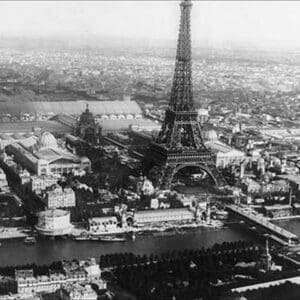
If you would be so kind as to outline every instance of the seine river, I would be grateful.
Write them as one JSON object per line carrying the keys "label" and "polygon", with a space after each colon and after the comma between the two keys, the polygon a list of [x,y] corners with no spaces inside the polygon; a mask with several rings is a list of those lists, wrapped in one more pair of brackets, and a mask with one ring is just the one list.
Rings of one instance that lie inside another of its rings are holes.
{"label": "seine river", "polygon": [[297,235],[300,237],[300,218],[295,219],[285,220],[280,220],[274,221],[274,223]]}
{"label": "seine river", "polygon": [[128,240],[122,243],[104,243],[93,241],[54,240],[39,240],[35,245],[25,245],[22,240],[3,240],[0,249],[0,266],[25,264],[34,262],[38,264],[46,264],[55,261],[65,259],[69,260],[73,258],[82,259],[90,257],[94,257],[98,259],[101,254],[127,252],[132,252],[136,254],[143,254],[158,253],[174,249],[178,249],[209,247],[216,243],[218,243],[241,240],[256,240],[256,234],[249,231],[238,224],[230,224],[229,227],[218,229],[200,228],[192,232],[170,236],[148,236],[138,235],[135,241]]}

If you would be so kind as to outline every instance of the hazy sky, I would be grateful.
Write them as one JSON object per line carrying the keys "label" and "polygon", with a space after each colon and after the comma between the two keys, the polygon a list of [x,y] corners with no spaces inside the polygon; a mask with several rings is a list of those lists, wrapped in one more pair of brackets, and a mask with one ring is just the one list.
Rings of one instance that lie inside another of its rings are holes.
{"label": "hazy sky", "polygon": [[[0,36],[16,35],[28,36],[37,35],[42,37],[71,35],[81,37],[97,36],[102,37],[119,37],[145,39],[173,39],[177,37],[179,17],[179,10],[178,1],[124,1],[81,1],[48,1],[29,1],[11,2],[0,1]],[[194,1],[192,12],[192,37],[194,42],[205,41],[211,43],[248,42],[262,46],[274,45],[281,47],[285,45],[293,47],[300,47],[300,1],[293,1]]]}

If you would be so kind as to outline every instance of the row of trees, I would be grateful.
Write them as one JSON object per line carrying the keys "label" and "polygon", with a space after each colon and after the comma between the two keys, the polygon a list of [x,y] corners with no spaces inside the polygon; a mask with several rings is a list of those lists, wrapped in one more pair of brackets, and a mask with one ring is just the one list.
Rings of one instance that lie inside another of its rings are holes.
{"label": "row of trees", "polygon": [[[174,299],[193,299],[197,297],[203,297],[203,299],[216,299],[224,292],[224,288],[232,283],[235,272],[235,264],[240,261],[257,261],[261,254],[261,249],[252,245],[252,242],[235,242],[216,245],[209,249],[203,249],[165,252],[160,255],[151,255],[137,256],[130,253],[109,255],[100,256],[100,264],[103,266],[118,266],[114,272],[118,285],[134,294],[140,299]],[[221,282],[225,284],[218,285]]]}
{"label": "row of trees", "polygon": [[[286,275],[279,272],[262,273],[255,269],[250,272],[245,272],[244,276],[234,265],[227,262],[225,257],[220,254],[214,257],[205,257],[198,259],[191,260],[187,258],[174,260],[153,262],[128,266],[120,266],[115,269],[114,274],[117,279],[117,283],[123,288],[129,291],[140,299],[173,299],[174,295],[178,299],[194,299],[198,297],[205,299],[217,299],[226,292],[235,287],[242,286],[279,279]],[[255,260],[257,256],[255,250],[251,258]],[[274,299],[272,298],[261,298],[264,299]]]}
{"label": "row of trees", "polygon": [[[233,261],[237,255],[247,261],[252,258],[251,253],[253,254],[254,246],[252,241],[239,241],[235,242],[225,242],[222,244],[216,244],[211,248],[206,249],[204,248],[200,249],[196,249],[190,250],[186,249],[182,251],[176,251],[176,250],[164,252],[159,255],[149,254],[151,255],[135,255],[132,253],[120,253],[101,255],[100,260],[100,267],[103,268],[121,266],[137,264],[143,264],[152,262],[173,260],[180,259],[185,259],[185,258],[190,260],[209,257],[213,257],[221,253],[225,256],[226,255],[227,259]],[[261,251],[257,248],[255,248],[258,255]],[[250,258],[248,256],[250,252]]]}
{"label": "row of trees", "polygon": [[230,243],[217,244],[209,249],[202,249],[166,252],[159,255],[148,255],[141,256],[130,253],[107,255],[101,256],[100,261],[101,265],[114,268],[113,272],[117,282],[122,288],[137,296],[138,299],[160,300],[161,299],[194,299],[200,297],[204,299],[212,299],[216,300],[235,287],[241,286],[274,280],[291,276],[295,276],[300,273],[296,269],[273,272],[261,273],[257,267],[242,268],[235,265],[239,262],[256,262],[260,260],[263,249],[256,247],[250,242],[234,242]]}
{"label": "row of trees", "polygon": [[[226,256],[222,256],[221,253],[215,257],[209,256],[191,260],[188,258],[180,258],[173,260],[167,260],[155,262],[151,262],[147,264],[141,264],[117,267],[114,273],[120,286],[134,294],[140,299],[170,299],[174,296],[178,299],[194,299],[201,296],[205,299],[217,299],[218,295],[221,295],[232,282],[235,272],[234,265],[227,262]],[[252,257],[253,261],[257,256],[255,250]]]}

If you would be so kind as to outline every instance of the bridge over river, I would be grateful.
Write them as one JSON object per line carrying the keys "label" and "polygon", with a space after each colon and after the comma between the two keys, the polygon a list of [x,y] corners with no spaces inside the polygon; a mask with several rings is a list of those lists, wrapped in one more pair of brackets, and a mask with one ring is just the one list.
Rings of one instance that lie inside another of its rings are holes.
{"label": "bridge over river", "polygon": [[260,227],[270,233],[269,237],[276,241],[277,242],[283,245],[294,245],[299,242],[298,241],[298,236],[291,232],[281,227],[270,222],[268,218],[258,215],[252,212],[247,209],[237,205],[231,204],[232,205],[227,205],[227,210],[241,217],[247,221]]}

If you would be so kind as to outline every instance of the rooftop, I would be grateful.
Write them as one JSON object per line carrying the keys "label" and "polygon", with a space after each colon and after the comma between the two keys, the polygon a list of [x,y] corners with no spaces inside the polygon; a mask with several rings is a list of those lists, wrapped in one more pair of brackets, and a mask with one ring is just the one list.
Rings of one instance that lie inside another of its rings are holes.
{"label": "rooftop", "polygon": [[75,162],[79,162],[79,158],[70,152],[61,150],[59,149],[46,148],[38,151],[33,154],[40,159],[43,159],[48,161],[49,162],[53,162],[57,160],[62,159],[70,160]]}
{"label": "rooftop", "polygon": [[91,113],[95,115],[112,114],[142,114],[142,111],[139,105],[134,101],[87,101],[81,100],[83,101],[73,101],[33,102],[19,102],[21,103],[13,102],[15,103],[7,102],[0,102],[0,110],[2,114],[18,115],[26,113],[33,114],[43,114],[48,115],[52,114],[55,115],[63,113],[67,113],[71,115],[81,115],[86,109],[87,103]]}
{"label": "rooftop", "polygon": [[50,209],[52,210],[41,211],[39,214],[39,216],[52,217],[52,218],[54,217],[58,217],[65,216],[69,214],[69,212],[64,210],[58,209]]}
{"label": "rooftop", "polygon": [[46,121],[29,121],[7,122],[0,122],[0,132],[3,133],[24,133],[33,132],[34,128],[39,128],[43,131],[49,131],[53,133],[57,132],[58,133],[69,133],[73,130],[68,126],[64,125],[56,121],[52,120],[48,120]]}
{"label": "rooftop", "polygon": [[206,146],[212,150],[212,151],[217,153],[218,152],[227,153],[231,151],[236,151],[240,153],[241,154],[243,154],[244,153],[227,145],[219,141],[212,140],[214,141],[209,141],[205,142],[205,146]]}
{"label": "rooftop", "polygon": [[145,119],[132,119],[130,120],[126,119],[114,120],[108,119],[106,120],[101,120],[100,123],[104,131],[114,131],[125,130],[129,130],[131,126],[136,126],[140,128],[141,130],[148,127],[152,129],[154,128],[158,130],[160,129],[161,125],[162,124],[158,124],[151,120]]}
{"label": "rooftop", "polygon": [[137,211],[136,210],[135,215],[139,216],[150,215],[161,215],[177,213],[188,213],[195,214],[188,208],[170,208],[172,209],[167,209],[149,210]]}

